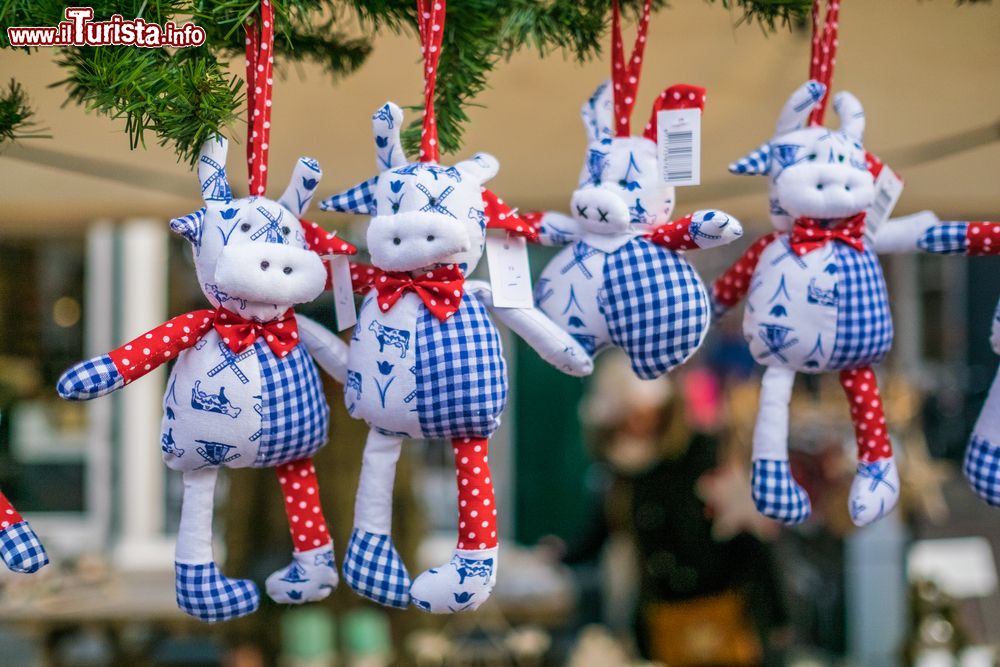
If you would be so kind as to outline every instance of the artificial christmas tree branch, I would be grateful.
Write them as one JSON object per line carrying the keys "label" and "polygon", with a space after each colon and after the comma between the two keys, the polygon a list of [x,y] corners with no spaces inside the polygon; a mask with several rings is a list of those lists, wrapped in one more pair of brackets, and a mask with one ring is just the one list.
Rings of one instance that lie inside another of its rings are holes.
{"label": "artificial christmas tree branch", "polygon": [[[205,46],[172,50],[109,46],[60,48],[57,59],[68,75],[59,83],[67,87],[70,99],[89,110],[124,120],[132,148],[145,143],[147,131],[153,133],[160,144],[172,146],[179,158],[193,164],[199,146],[205,138],[230,126],[240,117],[243,95],[241,78],[228,73],[226,60],[239,57],[244,47],[244,22],[259,12],[259,0],[97,0],[91,3],[96,21],[115,14],[161,24],[191,19],[207,31]],[[463,0],[449,5],[436,96],[440,140],[443,152],[457,151],[467,116],[464,109],[486,86],[486,75],[497,63],[522,48],[534,48],[543,56],[559,49],[582,61],[599,54],[610,11],[611,0]],[[329,75],[338,76],[354,72],[371,52],[373,36],[384,31],[416,33],[416,9],[412,0],[275,0],[277,69],[291,61],[309,60],[320,64]],[[811,0],[721,0],[720,5],[741,12],[742,20],[757,22],[768,30],[806,16]],[[65,3],[61,0],[0,0],[0,26],[54,26],[64,18]],[[0,117],[0,143],[17,134],[17,114]],[[359,20],[364,37],[349,37],[337,28]],[[637,16],[642,0],[622,0],[627,16]],[[420,130],[411,125],[406,136],[411,148]],[[10,47],[5,30],[0,31],[0,47]],[[653,8],[666,6],[657,0]]]}

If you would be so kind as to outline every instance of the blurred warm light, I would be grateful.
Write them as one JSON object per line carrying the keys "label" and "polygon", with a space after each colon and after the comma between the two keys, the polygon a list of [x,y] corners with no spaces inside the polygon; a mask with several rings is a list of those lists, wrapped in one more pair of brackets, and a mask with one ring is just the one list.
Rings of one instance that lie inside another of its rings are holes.
{"label": "blurred warm light", "polygon": [[57,299],[53,306],[53,319],[56,325],[66,328],[74,326],[79,322],[81,313],[81,307],[79,301],[71,297],[64,296]]}

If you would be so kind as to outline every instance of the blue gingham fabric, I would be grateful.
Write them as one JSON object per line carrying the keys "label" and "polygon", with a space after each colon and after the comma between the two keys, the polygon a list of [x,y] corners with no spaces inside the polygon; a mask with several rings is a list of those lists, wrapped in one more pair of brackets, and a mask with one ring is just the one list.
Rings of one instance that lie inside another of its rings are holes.
{"label": "blue gingham fabric", "polygon": [[115,366],[109,355],[103,355],[76,364],[63,373],[57,384],[57,391],[62,398],[73,400],[84,400],[105,395],[120,388],[124,385],[124,378]]}
{"label": "blue gingham fabric", "polygon": [[258,608],[260,600],[256,585],[251,580],[239,579],[231,579],[224,576],[214,562],[202,564],[175,563],[176,587],[176,596],[178,607],[191,616],[206,622],[215,622],[229,620],[252,613]]}
{"label": "blue gingham fabric", "polygon": [[836,244],[840,288],[836,338],[827,370],[836,370],[861,367],[880,363],[889,352],[893,338],[893,326],[885,283],[879,259],[866,244],[865,252],[859,252],[843,244]]}
{"label": "blue gingham fabric", "polygon": [[49,559],[40,541],[28,523],[22,520],[7,527],[0,532],[0,556],[10,570],[21,573],[33,573],[48,563]]}
{"label": "blue gingham fabric", "polygon": [[987,503],[994,506],[1000,506],[1000,447],[979,435],[973,434],[967,447],[963,467],[964,473],[973,490]]}
{"label": "blue gingham fabric", "polygon": [[406,609],[410,604],[410,594],[411,580],[407,570],[395,548],[391,536],[374,534],[355,528],[348,545],[343,564],[344,579],[356,593],[382,605]]}
{"label": "blue gingham fabric", "polygon": [[456,314],[442,322],[423,307],[417,323],[416,380],[418,417],[423,435],[429,438],[489,438],[496,430],[507,399],[507,374],[499,335],[482,303],[475,296],[466,293]]}
{"label": "blue gingham fabric", "polygon": [[697,274],[687,261],[670,250],[653,244],[642,238],[637,238],[607,256],[603,287],[607,298],[600,307],[607,320],[611,340],[626,352],[637,375],[645,380],[658,377],[686,360],[697,350],[707,332],[710,316],[709,304],[705,288]]}
{"label": "blue gingham fabric", "polygon": [[261,418],[263,432],[255,465],[259,467],[271,467],[310,456],[326,443],[328,436],[329,408],[324,396],[318,373],[303,344],[297,345],[283,360],[273,354],[263,339],[259,339],[254,343],[260,365],[261,388],[263,398]]}
{"label": "blue gingham fabric", "polygon": [[788,461],[768,460],[753,460],[752,477],[752,497],[759,512],[763,515],[789,525],[800,523],[808,519],[811,513],[811,507],[809,497],[793,478]]}
{"label": "blue gingham fabric", "polygon": [[917,241],[918,248],[926,252],[940,254],[965,254],[968,246],[967,235],[968,223],[953,222],[951,223],[943,223],[930,227]]}
{"label": "blue gingham fabric", "polygon": [[375,186],[379,177],[374,177],[356,185],[345,191],[334,195],[322,201],[319,206],[321,210],[343,212],[364,215],[376,215]]}
{"label": "blue gingham fabric", "polygon": [[760,175],[769,173],[770,161],[771,143],[765,143],[729,165],[728,169],[732,174],[749,175]]}

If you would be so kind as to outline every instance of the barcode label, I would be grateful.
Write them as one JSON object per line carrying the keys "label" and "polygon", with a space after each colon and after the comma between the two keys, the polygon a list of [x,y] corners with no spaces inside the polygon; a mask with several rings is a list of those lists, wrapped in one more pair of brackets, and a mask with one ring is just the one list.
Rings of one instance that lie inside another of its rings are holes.
{"label": "barcode label", "polygon": [[658,166],[662,182],[669,185],[678,186],[699,185],[700,179],[701,109],[676,109],[660,111],[657,115],[658,142]]}
{"label": "barcode label", "polygon": [[888,166],[884,166],[874,184],[875,193],[873,201],[866,214],[866,231],[870,235],[874,235],[878,227],[890,217],[901,195],[903,188],[903,184],[901,180]]}

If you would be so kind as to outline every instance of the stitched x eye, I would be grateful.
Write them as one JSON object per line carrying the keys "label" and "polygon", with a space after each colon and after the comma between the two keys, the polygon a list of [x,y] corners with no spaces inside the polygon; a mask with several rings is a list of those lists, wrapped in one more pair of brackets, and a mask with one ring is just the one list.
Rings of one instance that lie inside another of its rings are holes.
{"label": "stitched x eye", "polygon": [[246,222],[244,222],[240,227],[241,231],[244,232],[248,232],[251,228],[251,224]]}
{"label": "stitched x eye", "polygon": [[579,205],[575,208],[577,208],[577,214],[585,218],[587,217],[587,206],[579,206]]}

